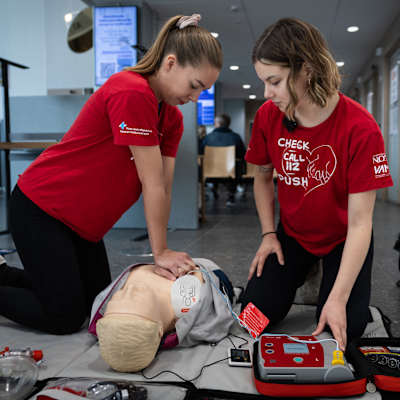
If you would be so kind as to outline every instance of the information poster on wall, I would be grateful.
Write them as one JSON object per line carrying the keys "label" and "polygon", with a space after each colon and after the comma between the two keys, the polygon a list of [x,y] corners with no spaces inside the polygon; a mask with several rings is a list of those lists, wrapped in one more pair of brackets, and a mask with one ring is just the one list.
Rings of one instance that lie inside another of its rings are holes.
{"label": "information poster on wall", "polygon": [[95,63],[95,85],[100,86],[113,74],[122,70],[126,67],[135,65],[137,61],[137,51],[131,47],[137,44],[137,7],[133,6],[127,7],[96,7],[94,15],[94,41]]}
{"label": "information poster on wall", "polygon": [[204,90],[200,95],[198,99],[197,105],[198,117],[198,125],[214,125],[215,107],[215,87],[214,85],[209,89]]}

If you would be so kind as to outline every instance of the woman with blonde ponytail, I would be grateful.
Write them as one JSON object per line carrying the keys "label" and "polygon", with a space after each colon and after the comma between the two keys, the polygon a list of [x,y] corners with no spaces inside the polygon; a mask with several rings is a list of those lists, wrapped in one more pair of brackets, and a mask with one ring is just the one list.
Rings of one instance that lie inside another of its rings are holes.
{"label": "woman with blonde ponytail", "polygon": [[[249,281],[244,295],[243,308],[251,301],[274,323],[284,318],[293,302],[297,288],[303,284],[311,267],[322,258],[323,272],[316,315],[318,324],[313,334],[318,335],[326,328],[330,329],[343,351],[348,340],[361,336],[370,317],[369,306],[373,249],[372,219],[376,190],[393,185],[388,167],[382,135],[372,116],[359,104],[339,92],[340,80],[338,69],[323,37],[315,27],[299,19],[285,18],[268,27],[255,43],[252,59],[255,70],[264,87],[264,95],[267,100],[257,112],[246,158],[248,162],[258,165],[254,183],[255,198],[261,226],[261,243],[249,269]],[[280,222],[275,229],[273,169],[276,169]]]}
{"label": "woman with blonde ponytail", "polygon": [[[10,319],[43,331],[59,334],[76,332],[85,320],[96,295],[110,283],[110,271],[102,237],[128,209],[143,195],[145,214],[155,266],[155,272],[173,281],[196,267],[189,254],[169,249],[167,245],[167,224],[170,212],[171,192],[176,155],[183,131],[183,117],[177,105],[195,101],[203,90],[211,87],[218,77],[222,64],[221,46],[209,32],[199,26],[200,14],[189,16],[174,16],[163,26],[153,45],[137,65],[111,76],[102,87],[92,95],[61,142],[44,151],[21,176],[12,195],[10,205],[10,228],[25,270],[15,270],[5,264],[0,270],[0,313]],[[7,279],[21,274],[21,279]]]}

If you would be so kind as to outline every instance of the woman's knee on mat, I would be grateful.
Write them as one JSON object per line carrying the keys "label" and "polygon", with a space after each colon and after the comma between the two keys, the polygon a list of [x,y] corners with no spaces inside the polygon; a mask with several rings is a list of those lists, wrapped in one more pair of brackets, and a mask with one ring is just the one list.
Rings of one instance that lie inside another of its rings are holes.
{"label": "woman's knee on mat", "polygon": [[46,331],[56,334],[67,334],[77,332],[82,326],[88,315],[84,299],[79,300],[77,296],[71,296],[71,297],[62,299],[58,302],[54,302],[43,305],[43,310],[46,316],[48,323],[46,327]]}

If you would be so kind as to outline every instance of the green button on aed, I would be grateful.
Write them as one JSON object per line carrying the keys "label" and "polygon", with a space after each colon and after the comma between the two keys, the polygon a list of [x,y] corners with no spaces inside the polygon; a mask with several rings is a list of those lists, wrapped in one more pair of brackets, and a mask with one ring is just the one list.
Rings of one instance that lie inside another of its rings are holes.
{"label": "green button on aed", "polygon": [[304,361],[302,357],[295,357],[293,358],[294,362],[298,363],[302,363]]}

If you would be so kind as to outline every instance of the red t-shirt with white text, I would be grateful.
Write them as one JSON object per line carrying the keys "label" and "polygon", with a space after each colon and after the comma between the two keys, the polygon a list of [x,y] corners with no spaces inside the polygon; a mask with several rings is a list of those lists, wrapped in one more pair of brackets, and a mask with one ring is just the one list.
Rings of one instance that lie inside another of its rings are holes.
{"label": "red t-shirt with white text", "polygon": [[52,146],[43,152],[19,178],[18,185],[25,195],[44,211],[64,223],[85,239],[95,242],[99,241],[129,207],[136,202],[141,193],[141,185],[129,145],[144,146],[159,146],[162,156],[175,157],[183,131],[183,118],[181,112],[175,107],[162,103],[160,108],[154,93],[144,77],[132,71],[123,71],[110,77],[103,86],[89,98],[75,121],[59,143]]}
{"label": "red t-shirt with white text", "polygon": [[286,233],[297,240],[307,251],[319,256],[327,254],[337,245],[345,240],[347,232],[348,216],[348,195],[387,187],[393,185],[388,166],[382,135],[373,117],[359,104],[340,93],[340,99],[335,109],[327,120],[315,127],[309,128],[299,126],[292,132],[288,132],[283,123],[284,114],[270,100],[263,104],[257,112],[253,127],[252,135],[246,155],[246,161],[258,165],[264,165],[272,163],[277,173],[278,200],[280,207],[280,218]]}

